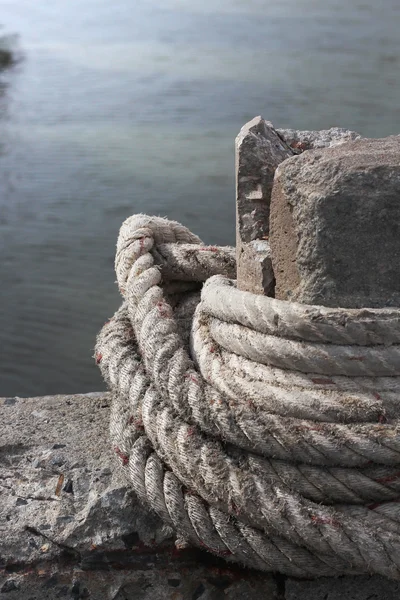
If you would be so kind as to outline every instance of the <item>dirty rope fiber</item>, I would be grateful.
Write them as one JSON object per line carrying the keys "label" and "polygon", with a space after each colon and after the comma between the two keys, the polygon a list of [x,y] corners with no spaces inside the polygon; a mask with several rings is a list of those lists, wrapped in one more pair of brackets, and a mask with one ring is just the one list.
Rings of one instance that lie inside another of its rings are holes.
{"label": "dirty rope fiber", "polygon": [[95,358],[113,394],[110,430],[114,449],[138,497],[176,531],[179,542],[203,547],[216,554],[260,570],[277,571],[294,576],[316,576],[370,572],[400,580],[400,308],[376,309],[337,309],[286,302],[240,291],[235,287],[235,251],[231,248],[204,246],[198,238],[179,223],[138,214],[126,220],[120,229],[116,257],[117,280],[125,302],[98,335]]}

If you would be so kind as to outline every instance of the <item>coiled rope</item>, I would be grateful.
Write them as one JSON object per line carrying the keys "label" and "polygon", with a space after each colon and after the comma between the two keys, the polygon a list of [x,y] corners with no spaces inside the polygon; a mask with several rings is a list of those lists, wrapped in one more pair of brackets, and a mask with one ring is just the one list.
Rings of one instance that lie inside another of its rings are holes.
{"label": "coiled rope", "polygon": [[95,357],[113,396],[110,429],[112,442],[137,496],[177,532],[179,539],[253,568],[301,577],[373,572],[400,580],[400,309],[336,309],[285,302],[236,290],[235,249],[206,246],[180,223],[138,214],[123,222],[117,243],[116,272],[124,303],[98,335]]}

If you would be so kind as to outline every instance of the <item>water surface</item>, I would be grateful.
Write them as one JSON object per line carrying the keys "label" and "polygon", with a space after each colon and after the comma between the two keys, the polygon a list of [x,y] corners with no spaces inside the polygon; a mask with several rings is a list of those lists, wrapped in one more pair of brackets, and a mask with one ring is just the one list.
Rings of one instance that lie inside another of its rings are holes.
{"label": "water surface", "polygon": [[311,129],[345,126],[375,138],[400,131],[400,5],[397,0],[356,0],[175,0],[14,0],[2,3],[1,18],[7,32],[18,32],[24,60],[16,69],[0,77],[0,270],[1,292],[0,333],[0,396],[86,392],[104,387],[92,359],[95,333],[121,302],[114,283],[113,256],[119,225],[128,215],[140,211],[172,217],[189,226],[207,242],[234,243],[233,139],[243,123],[259,113],[278,126]]}

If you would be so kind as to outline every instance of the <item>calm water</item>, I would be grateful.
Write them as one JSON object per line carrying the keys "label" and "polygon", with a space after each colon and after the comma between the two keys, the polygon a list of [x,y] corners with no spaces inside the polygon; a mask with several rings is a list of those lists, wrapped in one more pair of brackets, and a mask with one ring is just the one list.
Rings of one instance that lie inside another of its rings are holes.
{"label": "calm water", "polygon": [[1,396],[83,392],[104,387],[91,358],[96,332],[119,304],[113,269],[113,254],[119,226],[128,215],[141,211],[164,215],[184,222],[208,242],[234,243],[233,139],[243,123],[260,113],[278,126],[313,129],[344,125],[372,138],[400,132],[400,3],[396,0],[229,0],[14,0],[1,2],[0,18],[7,31],[18,33],[25,59],[17,69],[0,77],[0,275],[1,287],[0,342]]}

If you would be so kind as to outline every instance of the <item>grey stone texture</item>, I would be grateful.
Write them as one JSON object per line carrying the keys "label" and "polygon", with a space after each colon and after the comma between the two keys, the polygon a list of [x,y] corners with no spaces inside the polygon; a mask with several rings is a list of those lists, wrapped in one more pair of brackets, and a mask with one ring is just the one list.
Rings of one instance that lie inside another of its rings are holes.
{"label": "grey stone texture", "polygon": [[400,137],[393,136],[385,139],[361,139],[332,147],[308,151],[283,162],[276,171],[272,195],[270,219],[270,242],[273,268],[276,280],[275,297],[280,299],[334,307],[339,306],[351,308],[400,306]]}
{"label": "grey stone texture", "polygon": [[259,117],[257,117],[243,126],[235,141],[236,165],[237,249],[237,283],[239,289],[255,293],[268,295],[272,293],[274,281],[268,244],[270,203],[274,174],[277,166],[288,157],[293,156],[293,152],[277,133],[272,124]]}
{"label": "grey stone texture", "polygon": [[195,560],[160,560],[154,552],[153,555],[141,555],[141,560],[132,567],[123,568],[115,561],[99,569],[92,569],[47,563],[34,568],[30,573],[12,573],[0,586],[0,598],[6,600],[55,600],[59,599],[72,600],[84,599],[93,600],[270,600],[281,600],[274,579],[250,572],[239,574],[233,570],[215,566],[198,564]]}
{"label": "grey stone texture", "polygon": [[1,406],[0,486],[2,498],[0,505],[0,557],[9,564],[18,560],[28,564],[43,559],[54,559],[64,547],[73,554],[91,552],[94,546],[108,552],[125,549],[124,537],[135,531],[140,535],[140,539],[144,544],[162,543],[172,532],[153,519],[148,520],[127,489],[115,466],[108,438],[109,398],[107,393],[79,396],[59,396],[29,399],[6,399]]}
{"label": "grey stone texture", "polygon": [[298,581],[290,579],[286,581],[285,594],[286,600],[398,600],[400,597],[400,582],[392,581],[387,580],[379,576],[361,577],[354,577],[348,576],[334,580],[334,586],[331,578],[323,578],[312,581]]}
{"label": "grey stone texture", "polygon": [[301,153],[306,150],[331,147],[337,146],[349,141],[361,139],[361,135],[355,132],[343,128],[333,127],[328,130],[314,131],[300,131],[292,129],[276,129],[278,134],[295,153]]}
{"label": "grey stone texture", "polygon": [[255,294],[268,295],[273,295],[275,283],[274,273],[272,267],[271,254],[269,242],[265,240],[255,240],[248,243],[241,244],[240,255],[237,261],[237,272],[238,288]]}

